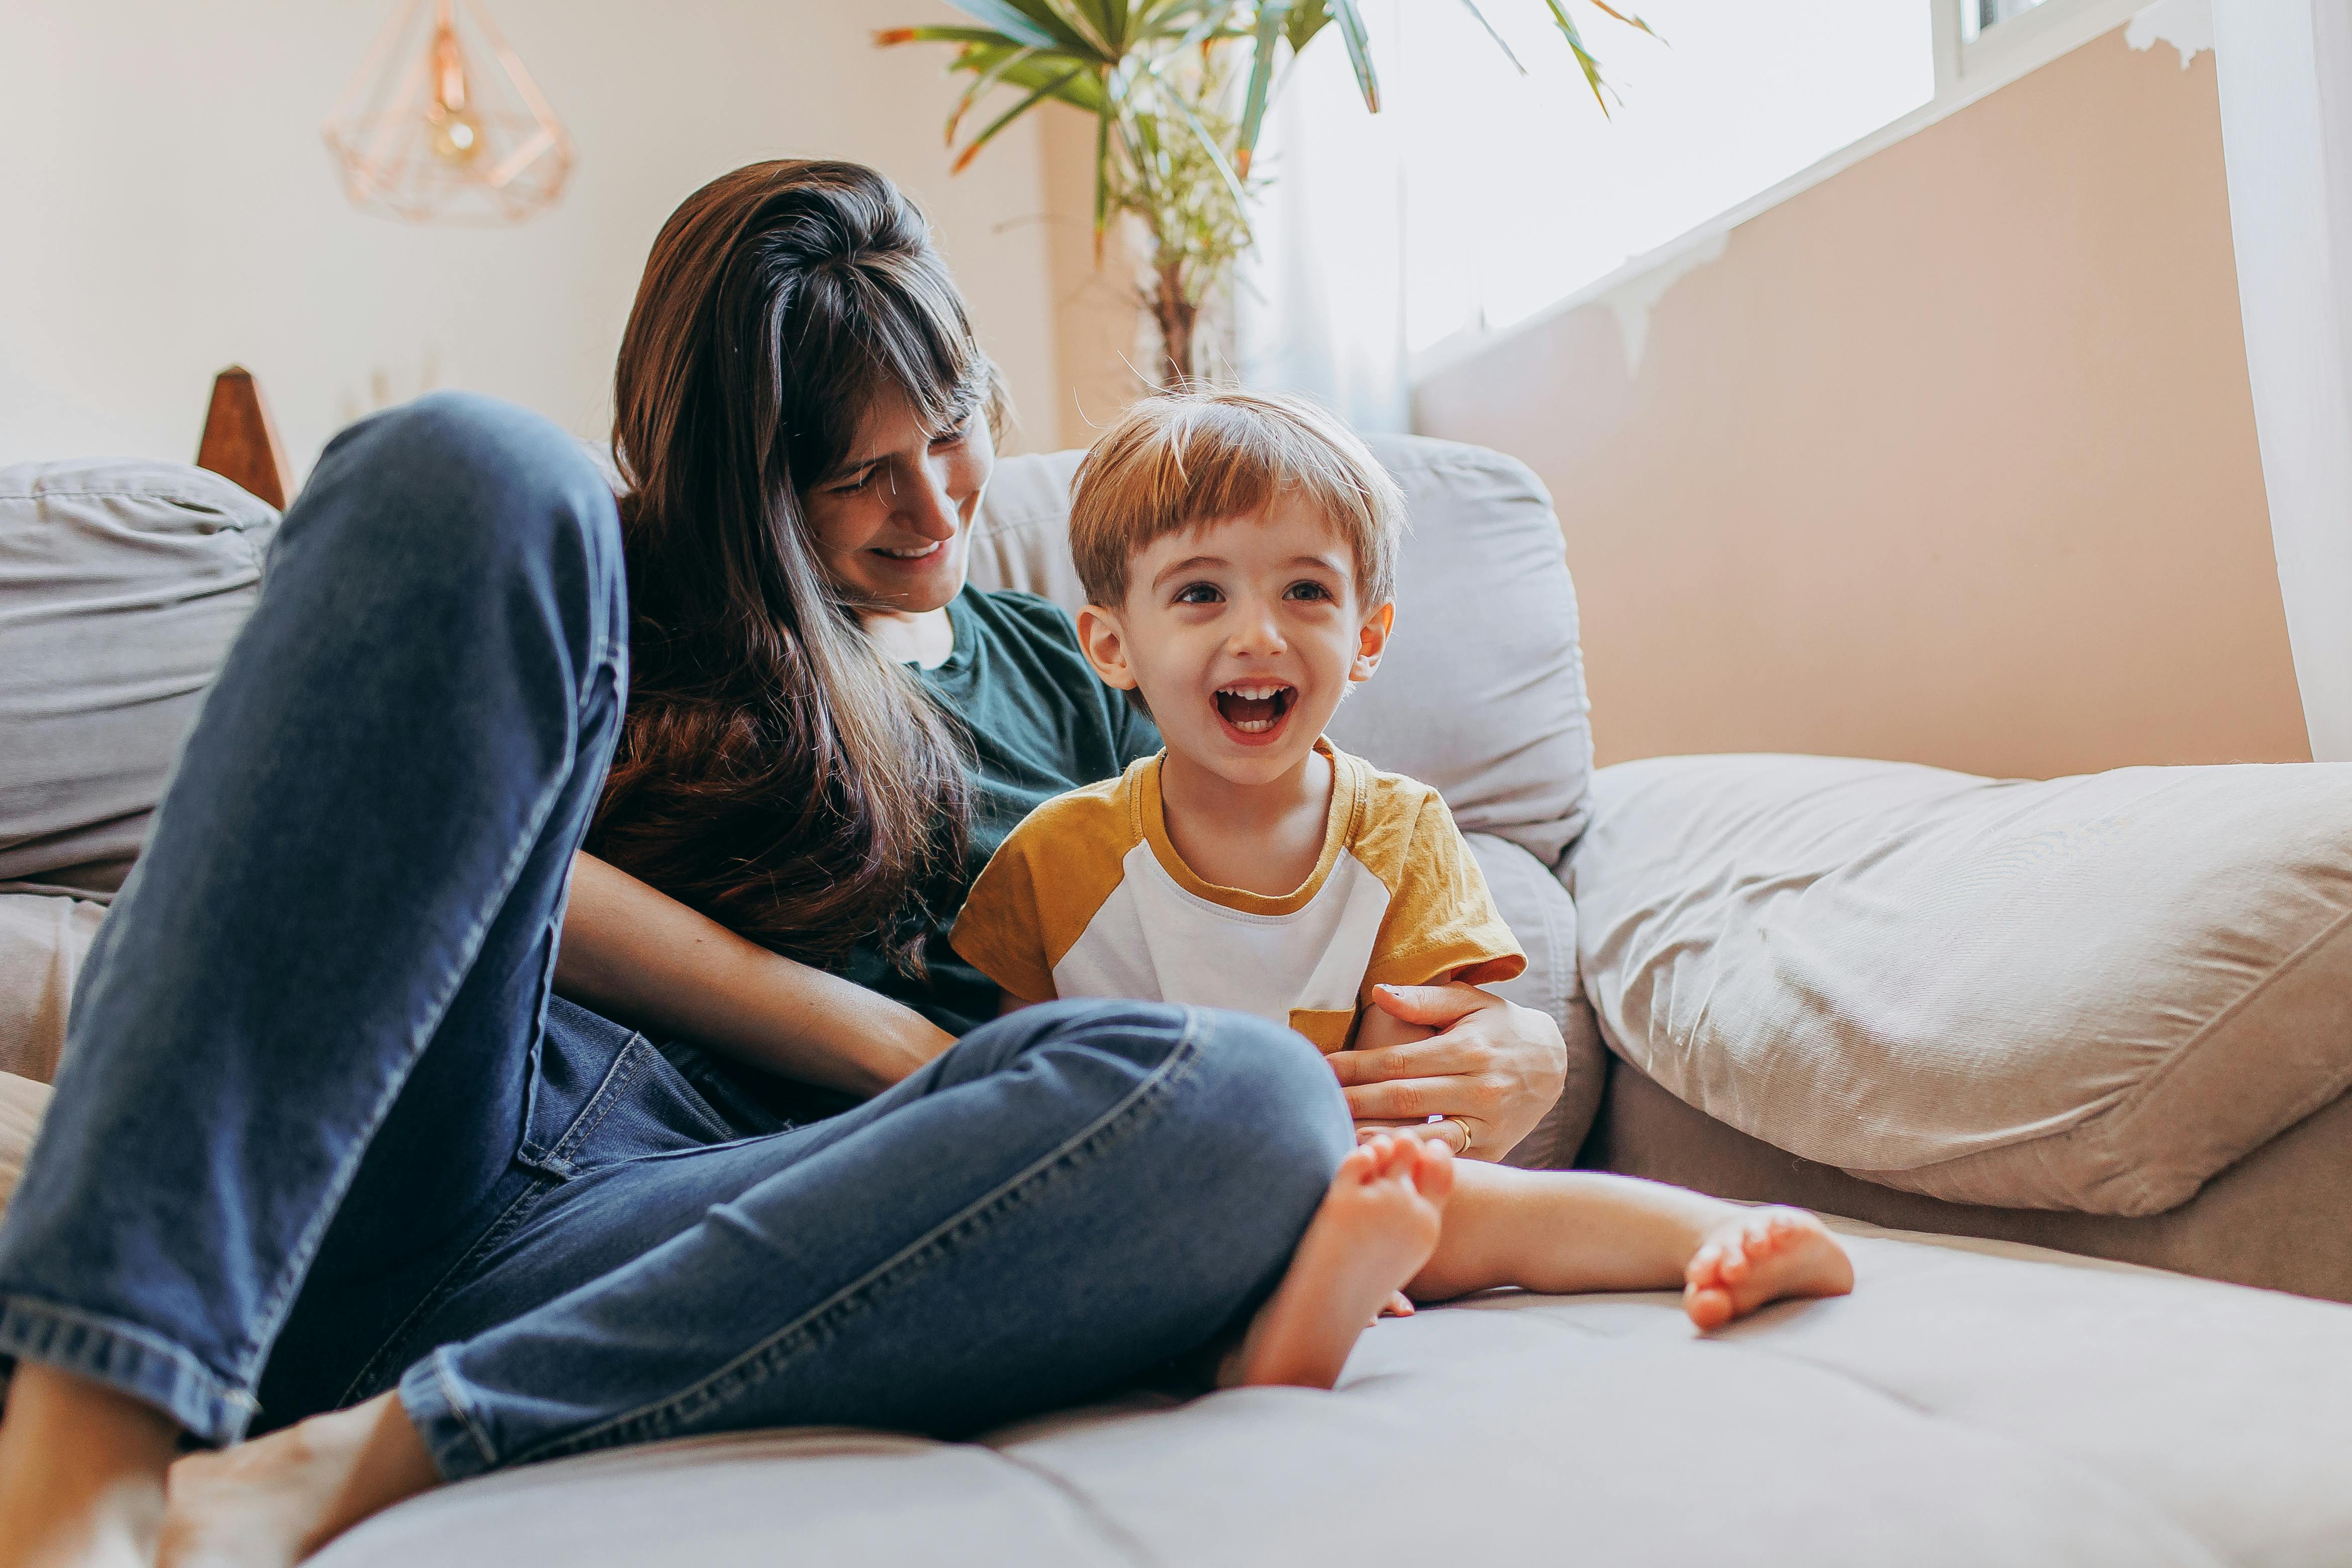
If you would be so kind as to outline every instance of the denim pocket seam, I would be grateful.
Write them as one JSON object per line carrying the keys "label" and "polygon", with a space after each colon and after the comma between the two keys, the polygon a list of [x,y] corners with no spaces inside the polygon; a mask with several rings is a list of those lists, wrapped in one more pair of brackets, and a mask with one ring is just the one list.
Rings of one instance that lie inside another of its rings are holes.
{"label": "denim pocket seam", "polygon": [[639,1052],[651,1053],[652,1047],[642,1035],[633,1035],[617,1054],[593,1095],[551,1147],[542,1147],[526,1139],[521,1152],[525,1162],[567,1180],[580,1173],[572,1157],[614,1111],[631,1085],[644,1073],[645,1057]]}
{"label": "denim pocket seam", "polygon": [[1049,1152],[800,1316],[693,1384],[655,1403],[492,1463],[505,1465],[530,1463],[593,1449],[661,1439],[677,1427],[764,1381],[820,1338],[824,1327],[867,1306],[883,1290],[918,1274],[948,1246],[1083,1155],[1097,1152],[1107,1136],[1122,1131],[1191,1075],[1200,1058],[1197,1037],[1202,1020],[1198,1010],[1186,1007],[1184,1030],[1171,1055],[1117,1104]]}

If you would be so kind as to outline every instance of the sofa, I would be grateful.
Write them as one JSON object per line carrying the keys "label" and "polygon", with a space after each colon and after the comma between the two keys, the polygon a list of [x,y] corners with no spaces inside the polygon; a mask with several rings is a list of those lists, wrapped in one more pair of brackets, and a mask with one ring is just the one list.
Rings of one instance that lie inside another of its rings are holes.
{"label": "sofa", "polygon": [[[1183,1403],[1135,1392],[960,1444],[873,1431],[786,1430],[605,1453],[489,1477],[412,1500],[350,1533],[318,1560],[329,1564],[494,1563],[528,1553],[572,1563],[1322,1563],[1370,1557],[1662,1563],[2352,1563],[2352,773],[2337,768],[2155,769],[2035,784],[1832,758],[1664,758],[1594,771],[1567,547],[1549,498],[1523,466],[1476,447],[1392,437],[1377,447],[1405,489],[1412,519],[1391,658],[1333,724],[1339,743],[1443,788],[1531,963],[1505,991],[1558,1019],[1570,1052],[1566,1092],[1513,1161],[1593,1164],[1825,1209],[1855,1254],[1857,1290],[1697,1334],[1664,1293],[1557,1299],[1499,1291],[1372,1328],[1335,1391],[1234,1390]],[[186,470],[103,463],[0,472],[0,1189],[34,1130],[76,965],[200,691],[204,638],[226,635],[256,589],[268,510]],[[1074,453],[1005,459],[974,530],[974,580],[1076,600],[1062,528]],[[23,742],[93,670],[107,676],[103,743]],[[52,658],[61,582],[106,631]],[[175,548],[184,591],[135,588]]]}

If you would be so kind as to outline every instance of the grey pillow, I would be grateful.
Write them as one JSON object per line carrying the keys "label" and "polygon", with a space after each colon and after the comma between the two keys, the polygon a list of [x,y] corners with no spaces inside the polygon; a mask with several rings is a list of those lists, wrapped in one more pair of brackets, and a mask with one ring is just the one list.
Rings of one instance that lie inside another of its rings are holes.
{"label": "grey pillow", "polygon": [[2352,1086],[2352,763],[2140,768],[2050,781],[1996,781],[1906,764],[1789,756],[1712,756],[1624,763],[1598,774],[1594,821],[1566,869],[1579,911],[1582,975],[1611,1045],[1681,1100],[1750,1135],[1863,1178],[1958,1203],[2149,1215],[2185,1203],[2207,1179]]}
{"label": "grey pillow", "polygon": [[101,458],[0,468],[0,890],[61,890],[105,896],[121,884],[206,686],[253,604],[278,513],[225,479],[195,468],[135,459]]}

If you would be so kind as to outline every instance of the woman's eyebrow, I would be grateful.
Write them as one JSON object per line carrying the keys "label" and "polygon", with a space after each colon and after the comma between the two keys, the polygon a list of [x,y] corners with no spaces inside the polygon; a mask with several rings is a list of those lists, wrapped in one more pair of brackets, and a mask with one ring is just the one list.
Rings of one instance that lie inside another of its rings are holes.
{"label": "woman's eyebrow", "polygon": [[887,459],[889,454],[886,452],[848,461],[837,467],[819,482],[823,484],[829,484],[846,479]]}

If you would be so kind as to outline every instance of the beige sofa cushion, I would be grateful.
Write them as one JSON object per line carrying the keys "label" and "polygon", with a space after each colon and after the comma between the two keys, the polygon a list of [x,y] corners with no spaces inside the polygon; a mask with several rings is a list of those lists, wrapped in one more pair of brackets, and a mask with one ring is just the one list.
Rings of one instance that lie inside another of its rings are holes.
{"label": "beige sofa cushion", "polygon": [[2175,1207],[2224,1166],[2336,1098],[2352,1082],[2352,764],[2146,768],[2044,782],[1996,782],[1923,767],[1802,757],[1677,757],[1617,765],[1598,775],[1594,820],[1564,872],[1578,907],[1582,978],[1613,1048],[1688,1104],[1778,1147],[1873,1181],[1957,1202],[2140,1215]]}
{"label": "beige sofa cushion", "polygon": [[78,973],[106,909],[101,903],[72,897],[27,894],[0,894],[0,1071],[47,1082],[53,1079],[63,1050],[68,1005]]}
{"label": "beige sofa cushion", "polygon": [[0,1071],[0,1215],[4,1215],[38,1130],[50,1093],[47,1084]]}
{"label": "beige sofa cushion", "polygon": [[2352,1562],[2352,1309],[2044,1254],[1848,1227],[1859,1278],[1852,1297],[1778,1307],[1717,1336],[1696,1335],[1668,1293],[1550,1299],[1507,1292],[1379,1324],[1362,1338],[1338,1390],[1236,1389],[1165,1411],[1133,1405],[1070,1413],[962,1444],[810,1429],[691,1441],[529,1467],[432,1492],[379,1516],[326,1548],[316,1568],[495,1568],[526,1559],[583,1568],[682,1561],[710,1568],[801,1563],[958,1568],[1318,1568],[1324,1564],[1592,1563],[1619,1568],[2308,1568]]}

